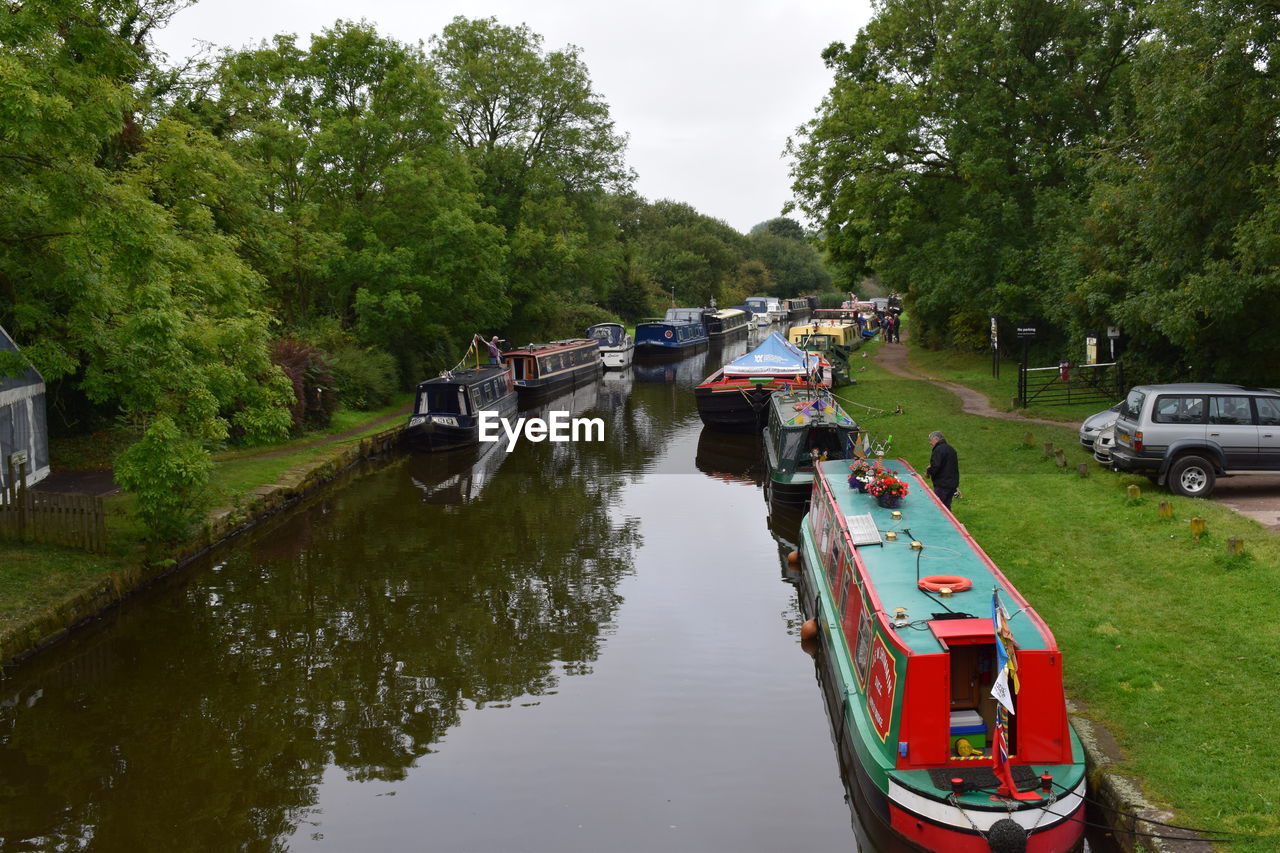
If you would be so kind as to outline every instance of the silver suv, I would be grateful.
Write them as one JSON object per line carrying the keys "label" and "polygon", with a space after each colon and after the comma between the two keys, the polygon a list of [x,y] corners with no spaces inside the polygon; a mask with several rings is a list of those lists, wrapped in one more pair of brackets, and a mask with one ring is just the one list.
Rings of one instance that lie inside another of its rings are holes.
{"label": "silver suv", "polygon": [[1185,383],[1134,387],[1123,401],[1115,425],[1115,442],[1111,452],[1111,466],[1118,470],[1145,474],[1177,494],[1203,498],[1211,493],[1217,477],[1252,471],[1280,471],[1280,391],[1225,384]]}

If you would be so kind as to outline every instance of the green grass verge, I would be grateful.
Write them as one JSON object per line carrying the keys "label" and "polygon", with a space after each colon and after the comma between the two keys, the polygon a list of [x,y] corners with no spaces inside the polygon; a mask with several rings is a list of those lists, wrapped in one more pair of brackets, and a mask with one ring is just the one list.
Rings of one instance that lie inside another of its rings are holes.
{"label": "green grass verge", "polygon": [[[929,457],[928,431],[942,429],[959,452],[962,496],[953,505],[957,517],[1049,624],[1064,652],[1067,694],[1114,734],[1127,755],[1117,772],[1141,778],[1149,795],[1178,809],[1178,822],[1241,834],[1227,850],[1270,851],[1280,848],[1280,818],[1269,770],[1280,762],[1280,701],[1280,628],[1271,609],[1280,580],[1280,538],[1246,518],[1212,502],[1172,496],[1141,477],[1104,470],[1078,443],[1075,421],[1061,428],[964,414],[955,395],[935,386],[894,377],[869,360],[856,385],[840,393],[855,403],[869,406],[859,420],[878,437],[894,435],[892,452],[923,471]],[[942,379],[969,384],[981,360],[912,352],[914,366]],[[1044,441],[1066,450],[1065,469],[1044,456]],[[1245,554],[1229,558],[1224,544],[1232,535],[1245,539]],[[1206,519],[1207,533],[1196,543],[1188,522],[1194,515]],[[1174,519],[1160,518],[1160,501],[1172,503]],[[1142,497],[1129,498],[1128,486],[1139,485]],[[1075,466],[1087,462],[1088,477],[1079,477]],[[1029,430],[1036,444],[1023,442]]]}
{"label": "green grass verge", "polygon": [[[118,570],[141,561],[168,557],[162,546],[144,541],[144,530],[131,511],[136,499],[130,494],[118,494],[104,499],[110,545],[109,553],[97,555],[50,546],[0,542],[0,632],[13,627]],[[210,500],[213,505],[231,505],[258,486],[274,482],[280,473],[300,464],[325,457],[351,442],[400,424],[398,416],[413,398],[403,393],[389,406],[372,412],[338,411],[327,428],[280,445],[239,449],[215,453],[210,485]],[[78,460],[88,469],[110,467],[110,454],[101,453],[101,448],[118,446],[119,434],[108,432],[70,442],[54,450],[54,459],[63,459],[62,467],[71,467],[71,461]]]}

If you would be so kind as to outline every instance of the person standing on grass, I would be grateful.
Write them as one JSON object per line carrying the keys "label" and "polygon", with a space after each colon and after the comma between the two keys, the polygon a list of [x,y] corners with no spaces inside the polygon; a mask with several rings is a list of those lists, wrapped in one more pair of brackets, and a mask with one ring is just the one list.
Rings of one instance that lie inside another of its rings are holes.
{"label": "person standing on grass", "polygon": [[956,450],[947,443],[942,432],[935,430],[928,435],[932,449],[931,459],[925,474],[932,481],[934,493],[945,506],[950,510],[952,499],[958,490],[959,482],[958,456]]}

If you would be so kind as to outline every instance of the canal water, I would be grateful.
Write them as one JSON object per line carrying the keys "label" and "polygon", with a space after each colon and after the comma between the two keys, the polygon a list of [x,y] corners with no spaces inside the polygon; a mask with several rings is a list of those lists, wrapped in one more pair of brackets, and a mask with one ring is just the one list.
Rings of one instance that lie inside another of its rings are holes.
{"label": "canal water", "polygon": [[257,529],[13,671],[0,684],[0,851],[656,851],[865,850],[847,800],[813,663],[799,648],[797,591],[784,577],[789,523],[769,517],[762,495],[758,439],[703,432],[691,388],[722,361],[746,351],[742,342],[671,364],[638,365],[553,401],[543,408],[605,419],[605,441],[484,446],[484,452],[396,457]]}

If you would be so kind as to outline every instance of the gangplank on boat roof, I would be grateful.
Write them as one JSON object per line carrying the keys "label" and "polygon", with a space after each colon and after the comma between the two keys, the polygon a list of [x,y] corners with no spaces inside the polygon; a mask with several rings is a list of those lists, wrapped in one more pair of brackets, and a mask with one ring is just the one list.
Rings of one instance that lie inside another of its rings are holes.
{"label": "gangplank on boat roof", "polygon": [[1062,681],[1063,659],[1049,628],[904,460],[887,463],[910,483],[910,492],[897,511],[879,506],[875,498],[849,487],[847,460],[818,463],[810,511],[802,523],[800,547],[802,606],[815,619],[827,701],[842,757],[854,775],[855,806],[882,835],[895,836],[927,850],[986,853],[999,837],[1012,837],[1032,853],[1059,853],[1075,849],[1082,837],[1085,779],[1084,752],[1068,722]]}

